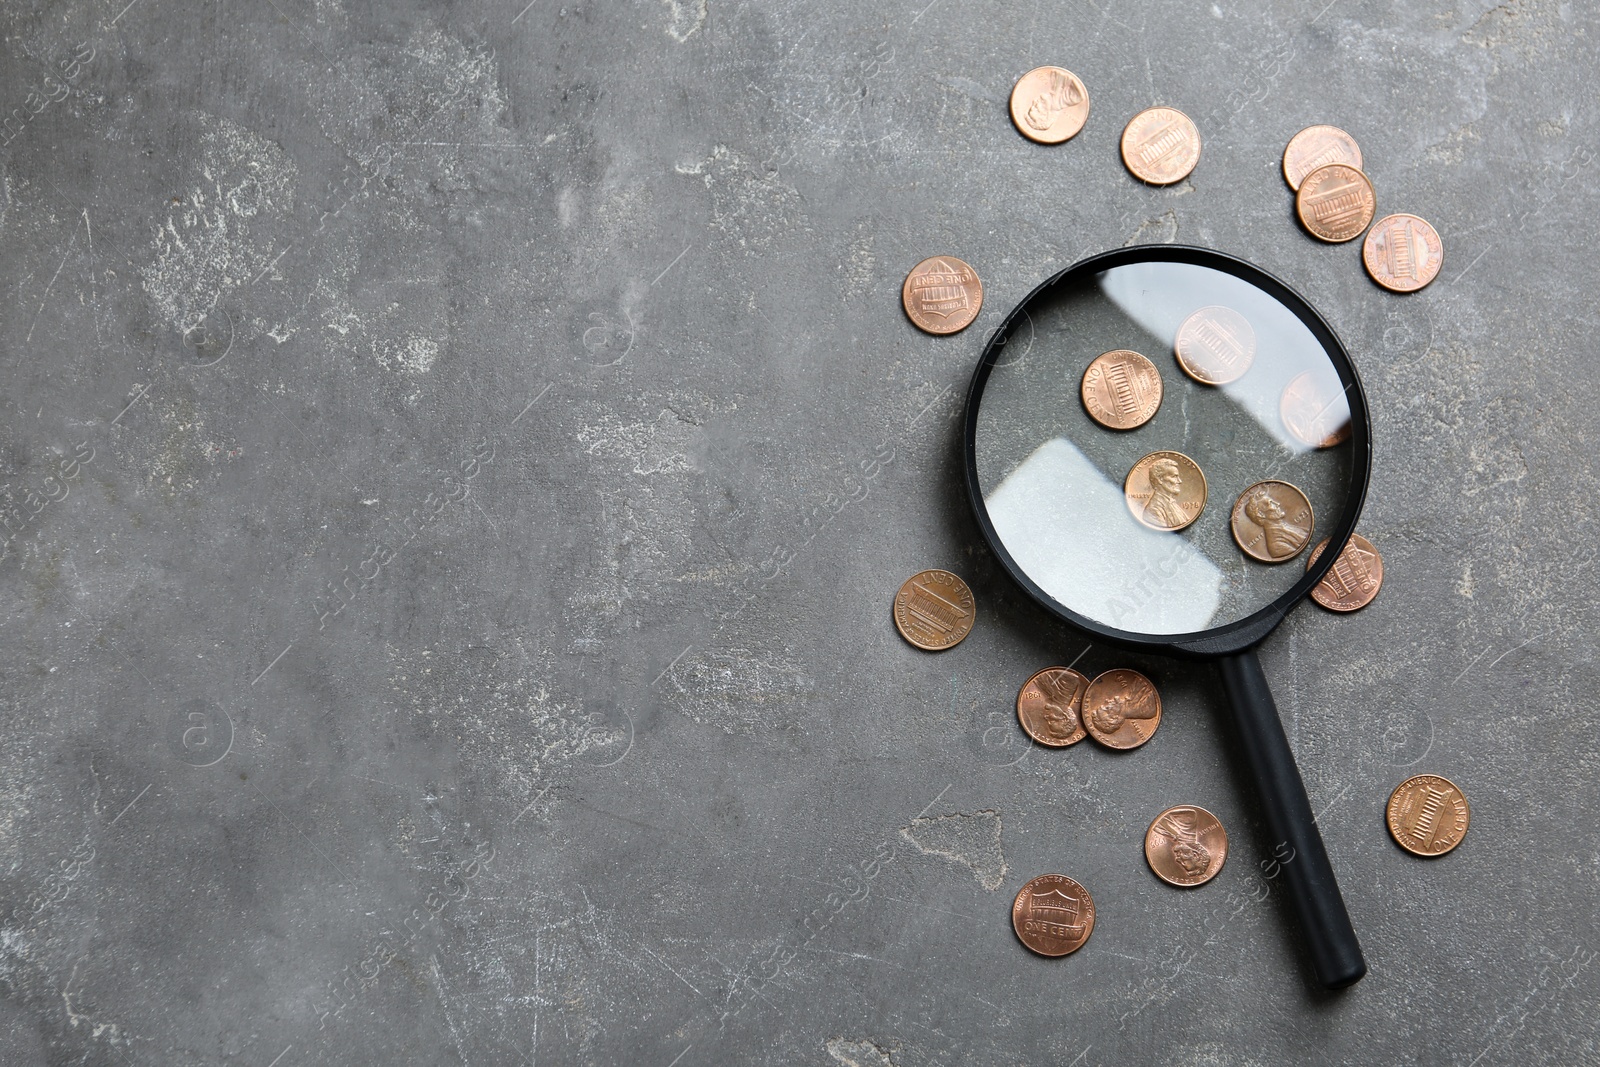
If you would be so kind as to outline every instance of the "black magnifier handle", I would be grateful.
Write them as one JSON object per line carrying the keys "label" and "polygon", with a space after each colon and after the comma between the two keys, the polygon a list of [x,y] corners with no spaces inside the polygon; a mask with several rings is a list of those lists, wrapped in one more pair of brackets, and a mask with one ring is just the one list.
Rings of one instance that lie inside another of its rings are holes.
{"label": "black magnifier handle", "polygon": [[1316,975],[1323,988],[1338,989],[1358,981],[1366,972],[1366,965],[1312,812],[1305,788],[1256,653],[1253,649],[1219,659],[1218,666],[1229,697],[1236,737],[1257,787],[1273,853],[1269,865],[1275,863],[1308,948]]}

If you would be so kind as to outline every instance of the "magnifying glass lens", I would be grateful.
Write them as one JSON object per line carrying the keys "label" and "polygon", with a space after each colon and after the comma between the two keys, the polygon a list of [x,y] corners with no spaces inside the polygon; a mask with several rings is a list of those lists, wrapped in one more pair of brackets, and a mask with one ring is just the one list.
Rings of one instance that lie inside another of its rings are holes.
{"label": "magnifying glass lens", "polygon": [[1149,259],[1068,276],[1030,301],[999,347],[977,405],[972,456],[982,501],[999,545],[1018,571],[1049,598],[1086,619],[1118,631],[1151,636],[1194,634],[1241,621],[1283,597],[1304,575],[1308,551],[1359,505],[1347,389],[1325,346],[1291,307],[1245,278],[1195,263]]}

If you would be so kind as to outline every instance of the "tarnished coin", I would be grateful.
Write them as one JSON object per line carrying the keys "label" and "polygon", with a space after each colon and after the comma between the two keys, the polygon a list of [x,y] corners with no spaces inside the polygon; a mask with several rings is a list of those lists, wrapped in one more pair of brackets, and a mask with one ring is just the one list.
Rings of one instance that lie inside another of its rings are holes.
{"label": "tarnished coin", "polygon": [[[1312,588],[1310,595],[1318,604],[1332,611],[1349,612],[1357,610],[1372,602],[1381,587],[1383,576],[1383,564],[1381,556],[1373,545],[1359,534],[1352,534],[1351,539],[1322,580]],[[1314,548],[1307,561],[1307,570],[1313,565],[1327,546],[1329,540],[1325,539]]]}
{"label": "tarnished coin", "polygon": [[969,634],[975,621],[975,605],[972,591],[960,577],[945,570],[931,569],[920,572],[905,581],[897,592],[894,603],[894,619],[898,630],[909,643],[923,650],[940,651],[953,647]]}
{"label": "tarnished coin", "polygon": [[1350,411],[1344,388],[1330,372],[1305,371],[1289,381],[1280,397],[1280,416],[1286,429],[1297,441],[1311,448],[1328,448],[1342,443],[1349,438],[1351,431]]}
{"label": "tarnished coin", "polygon": [[1454,849],[1464,837],[1470,821],[1470,808],[1462,790],[1447,778],[1424,773],[1405,780],[1394,790],[1387,804],[1386,821],[1391,835],[1402,848],[1415,855],[1426,857],[1440,856]]}
{"label": "tarnished coin", "polygon": [[1419,216],[1398,212],[1385,217],[1374,224],[1368,233],[1363,246],[1363,260],[1370,277],[1380,286],[1395,292],[1413,292],[1426,286],[1438,275],[1443,263],[1442,243],[1437,231]]}
{"label": "tarnished coin", "polygon": [[1154,416],[1162,401],[1163,387],[1161,376],[1153,362],[1138,352],[1127,350],[1114,350],[1096,357],[1087,368],[1081,383],[1081,395],[1086,411],[1097,423],[1109,429],[1122,430],[1137,428]]}
{"label": "tarnished coin", "polygon": [[970,325],[980,311],[983,299],[983,287],[974,270],[965,262],[955,257],[942,256],[926,259],[915,266],[903,283],[902,300],[906,314],[919,329],[932,334],[941,335],[956,333]]}
{"label": "tarnished coin", "polygon": [[1036,673],[1028,679],[1019,692],[1016,703],[1018,719],[1025,732],[1036,742],[1051,747],[1066,747],[1081,741],[1086,735],[1080,716],[1082,696],[1089,683],[1088,678],[1078,671],[1063,667],[1050,667]]}
{"label": "tarnished coin", "polygon": [[1129,669],[1115,669],[1096,676],[1085,691],[1081,714],[1086,731],[1097,741],[1110,748],[1124,750],[1136,748],[1148,741],[1159,725],[1162,709],[1159,694],[1152,682],[1139,672]]}
{"label": "tarnished coin", "polygon": [[1051,957],[1065,956],[1081,948],[1092,932],[1095,918],[1094,902],[1087,890],[1071,878],[1059,875],[1042,875],[1031,880],[1022,887],[1013,903],[1013,923],[1015,932],[1025,947],[1038,954]]}
{"label": "tarnished coin", "polygon": [[1140,112],[1126,126],[1121,139],[1121,152],[1125,165],[1134,176],[1149,184],[1166,185],[1180,181],[1191,173],[1199,159],[1201,147],[1200,136],[1194,123],[1186,114],[1173,108],[1157,106]]}
{"label": "tarnished coin", "polygon": [[1361,151],[1355,139],[1345,131],[1332,125],[1315,125],[1299,131],[1287,144],[1283,157],[1283,174],[1291,189],[1298,190],[1305,176],[1324,165],[1339,163],[1361,170],[1363,163]]}
{"label": "tarnished coin", "polygon": [[1174,353],[1183,371],[1195,381],[1209,385],[1223,385],[1237,380],[1249,369],[1256,355],[1256,340],[1254,330],[1242,314],[1225,306],[1213,305],[1197,309],[1178,328],[1174,344]]}
{"label": "tarnished coin", "polygon": [[1346,242],[1360,235],[1372,221],[1376,205],[1375,193],[1367,176],[1360,169],[1341,163],[1331,163],[1310,172],[1301,182],[1296,199],[1296,212],[1303,225],[1315,238],[1332,243]]}
{"label": "tarnished coin", "polygon": [[1089,114],[1089,97],[1083,82],[1072,72],[1057,66],[1041,66],[1023,75],[1016,83],[1010,98],[1010,112],[1017,129],[1027,138],[1041,144],[1056,144],[1068,140],[1081,130]]}
{"label": "tarnished coin", "polygon": [[1140,523],[1154,530],[1173,531],[1185,528],[1196,520],[1204,508],[1207,496],[1206,479],[1197,464],[1186,455],[1173,451],[1158,451],[1145,456],[1132,467],[1125,481],[1125,498],[1131,512]]}
{"label": "tarnished coin", "polygon": [[1286,481],[1266,480],[1250,486],[1237,499],[1231,514],[1232,533],[1239,547],[1252,558],[1267,563],[1281,563],[1293,558],[1306,547],[1315,528],[1311,504],[1302,491]]}
{"label": "tarnished coin", "polygon": [[1198,886],[1210,880],[1221,870],[1227,855],[1228,839],[1222,824],[1211,812],[1198,806],[1184,805],[1170,808],[1158,815],[1147,831],[1144,845],[1146,858],[1153,872],[1166,883],[1181,887]]}

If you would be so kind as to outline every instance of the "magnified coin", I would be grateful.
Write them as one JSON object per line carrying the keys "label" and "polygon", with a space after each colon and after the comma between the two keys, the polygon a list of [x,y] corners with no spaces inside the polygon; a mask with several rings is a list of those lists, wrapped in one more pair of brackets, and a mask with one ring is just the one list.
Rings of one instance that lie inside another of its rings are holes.
{"label": "magnified coin", "polygon": [[894,603],[894,619],[898,630],[910,644],[927,651],[941,651],[955,646],[969,634],[975,621],[975,606],[972,591],[960,577],[945,570],[931,569],[920,572],[905,581],[897,592]]}
{"label": "magnified coin", "polygon": [[[1381,556],[1373,545],[1359,534],[1353,534],[1343,551],[1325,576],[1311,591],[1312,598],[1323,607],[1336,612],[1351,612],[1366,606],[1376,597],[1383,581],[1383,564]],[[1308,569],[1313,565],[1327,546],[1329,540],[1325,539],[1311,552],[1307,562]]]}
{"label": "magnified coin", "polygon": [[1163,393],[1162,379],[1154,363],[1140,353],[1129,350],[1114,350],[1101,355],[1091,362],[1082,379],[1081,394],[1086,411],[1097,423],[1110,429],[1125,430],[1139,427],[1153,417],[1161,404]]}
{"label": "magnified coin", "polygon": [[1235,381],[1249,369],[1256,355],[1255,333],[1248,320],[1238,312],[1221,304],[1198,308],[1178,328],[1174,344],[1174,352],[1180,366],[1189,377],[1202,384],[1221,385]]}
{"label": "magnified coin", "polygon": [[1449,779],[1424,773],[1405,780],[1394,791],[1387,804],[1386,821],[1392,837],[1406,851],[1422,857],[1437,857],[1454,849],[1464,837],[1470,821],[1470,809],[1463,792]]}
{"label": "magnified coin", "polygon": [[1064,142],[1078,133],[1085,123],[1089,112],[1088,92],[1080,79],[1070,71],[1056,66],[1041,66],[1023,75],[1015,84],[1010,100],[1010,113],[1017,128],[1025,137],[1042,144],[1054,144]]}
{"label": "magnified coin", "polygon": [[1156,451],[1139,460],[1130,471],[1125,481],[1124,493],[1129,509],[1138,521],[1151,529],[1173,531],[1185,528],[1197,519],[1204,507],[1207,496],[1206,480],[1198,465],[1186,455],[1173,451]]}
{"label": "magnified coin", "polygon": [[1429,284],[1439,273],[1443,262],[1442,243],[1438,233],[1429,223],[1415,215],[1400,213],[1387,216],[1375,223],[1368,233],[1363,246],[1363,262],[1373,280],[1383,288],[1402,293],[1415,291]]}
{"label": "magnified coin", "polygon": [[1016,703],[1018,719],[1025,732],[1038,743],[1052,747],[1066,747],[1081,741],[1086,735],[1081,720],[1080,711],[1083,694],[1089,684],[1089,679],[1079,671],[1063,667],[1050,667],[1036,673],[1028,679],[1019,692]]}
{"label": "magnified coin", "polygon": [[1199,133],[1193,121],[1182,112],[1170,107],[1152,107],[1136,115],[1125,128],[1121,142],[1121,154],[1126,166],[1134,176],[1149,184],[1166,185],[1180,181],[1191,173],[1199,159],[1201,146]]}
{"label": "magnified coin", "polygon": [[984,289],[974,270],[962,260],[948,255],[926,259],[916,265],[908,275],[903,285],[902,300],[906,314],[919,329],[935,335],[953,334],[970,325],[981,309]]}
{"label": "magnified coin", "polygon": [[1220,821],[1206,809],[1196,806],[1184,805],[1169,808],[1155,818],[1145,836],[1145,854],[1152,871],[1165,882],[1180,887],[1198,886],[1212,879],[1222,868],[1228,849],[1227,835]]}
{"label": "magnified coin", "polygon": [[1361,151],[1355,139],[1345,131],[1332,125],[1314,125],[1300,131],[1288,142],[1283,157],[1283,174],[1291,189],[1298,190],[1305,176],[1322,166],[1334,163],[1340,163],[1361,170],[1363,162]]}
{"label": "magnified coin", "polygon": [[1360,169],[1341,163],[1332,163],[1311,172],[1302,181],[1296,196],[1296,213],[1307,231],[1319,239],[1331,243],[1341,243],[1354,239],[1364,231],[1373,219],[1376,203],[1374,190],[1367,176]]}
{"label": "magnified coin", "polygon": [[1233,535],[1240,548],[1254,559],[1268,563],[1281,563],[1293,558],[1306,547],[1315,528],[1311,504],[1303,492],[1289,482],[1266,480],[1254,484],[1241,493],[1232,509],[1230,522]]}
{"label": "magnified coin", "polygon": [[1013,905],[1013,923],[1015,932],[1025,947],[1040,955],[1054,957],[1065,956],[1081,948],[1093,931],[1095,912],[1092,897],[1082,885],[1067,876],[1048,874],[1031,879],[1018,893]]}
{"label": "magnified coin", "polygon": [[1132,669],[1115,669],[1096,676],[1084,693],[1081,715],[1086,731],[1097,741],[1110,748],[1124,750],[1136,748],[1147,742],[1159,726],[1162,708],[1158,691],[1148,678]]}
{"label": "magnified coin", "polygon": [[1294,438],[1309,447],[1323,449],[1342,443],[1350,437],[1350,412],[1344,389],[1335,376],[1325,369],[1321,372],[1305,371],[1289,381],[1280,397],[1280,413],[1284,426]]}

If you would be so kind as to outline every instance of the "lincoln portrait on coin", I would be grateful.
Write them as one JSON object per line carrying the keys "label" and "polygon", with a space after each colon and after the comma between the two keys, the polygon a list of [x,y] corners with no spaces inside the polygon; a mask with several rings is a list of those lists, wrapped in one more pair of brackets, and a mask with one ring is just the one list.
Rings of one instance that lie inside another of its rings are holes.
{"label": "lincoln portrait on coin", "polygon": [[1152,493],[1144,508],[1144,519],[1150,525],[1169,529],[1183,527],[1189,518],[1179,507],[1177,498],[1184,488],[1179,466],[1174,459],[1162,458],[1153,463],[1149,471],[1148,478]]}
{"label": "lincoln portrait on coin", "polygon": [[1309,537],[1309,530],[1287,521],[1285,509],[1264,489],[1258,489],[1245,504],[1244,511],[1247,518],[1262,530],[1265,547],[1268,554],[1274,557],[1286,557],[1295,555],[1305,544]]}
{"label": "lincoln portrait on coin", "polygon": [[1204,874],[1210,863],[1210,851],[1197,840],[1179,839],[1171,847],[1171,855],[1182,870],[1191,877],[1198,877]]}

